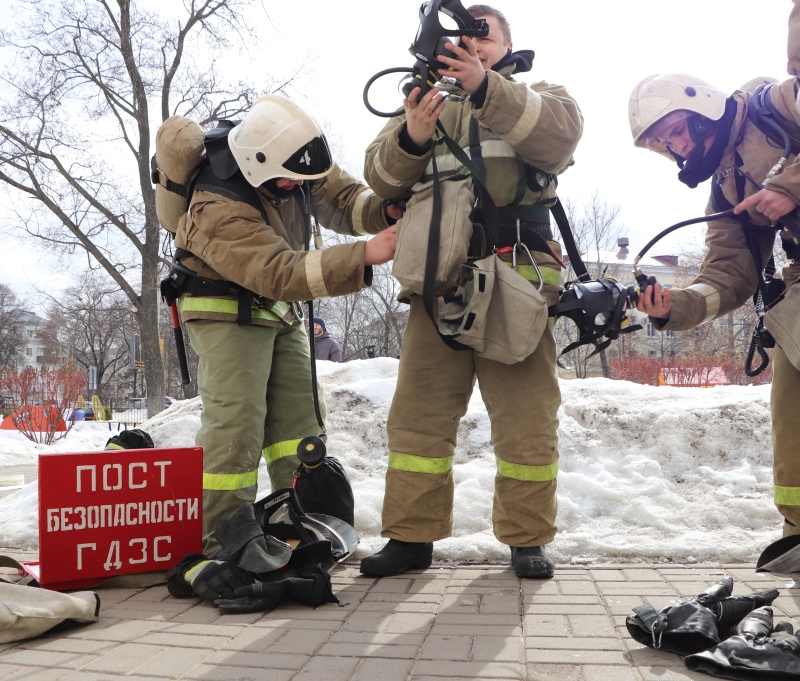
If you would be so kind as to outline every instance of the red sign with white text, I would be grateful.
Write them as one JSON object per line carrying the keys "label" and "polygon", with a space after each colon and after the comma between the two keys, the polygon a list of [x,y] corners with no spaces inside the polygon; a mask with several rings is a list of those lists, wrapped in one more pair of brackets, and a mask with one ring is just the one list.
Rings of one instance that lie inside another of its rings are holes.
{"label": "red sign with white text", "polygon": [[201,552],[202,486],[202,447],[124,450],[109,450],[87,453],[44,454],[39,456],[38,477],[39,501],[39,563],[27,566],[45,587],[64,590],[90,586],[117,575],[167,570],[186,554]]}

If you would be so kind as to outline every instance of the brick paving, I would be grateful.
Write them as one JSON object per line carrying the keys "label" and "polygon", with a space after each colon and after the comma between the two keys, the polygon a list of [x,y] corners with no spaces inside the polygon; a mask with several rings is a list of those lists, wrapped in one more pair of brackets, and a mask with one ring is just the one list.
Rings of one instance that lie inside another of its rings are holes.
{"label": "brick paving", "polygon": [[[102,608],[99,622],[34,639],[0,646],[0,679],[7,681],[83,681],[188,679],[210,681],[427,681],[478,679],[494,681],[651,681],[708,680],[714,677],[687,670],[678,656],[644,647],[628,636],[624,623],[633,606],[646,602],[658,608],[700,592],[726,574],[734,577],[734,596],[777,586],[781,593],[774,605],[776,619],[791,619],[800,626],[800,586],[786,579],[756,574],[752,565],[612,565],[558,566],[555,578],[547,581],[518,580],[508,565],[439,564],[397,577],[376,579],[359,575],[357,562],[338,567],[333,573],[334,590],[344,606],[330,604],[314,609],[287,601],[268,614],[224,616],[204,601],[172,599],[164,586],[135,590],[101,589]],[[15,555],[13,550],[0,548],[0,553]]]}

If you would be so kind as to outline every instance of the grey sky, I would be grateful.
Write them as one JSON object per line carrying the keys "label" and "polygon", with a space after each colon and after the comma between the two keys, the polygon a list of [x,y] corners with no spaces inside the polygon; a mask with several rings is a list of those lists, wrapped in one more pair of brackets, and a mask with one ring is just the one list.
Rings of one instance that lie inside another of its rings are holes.
{"label": "grey sky", "polygon": [[[627,119],[627,99],[636,82],[656,72],[686,72],[700,77],[729,92],[755,76],[786,77],[786,29],[790,0],[768,0],[757,4],[749,0],[672,0],[668,2],[565,0],[547,3],[533,0],[496,0],[495,5],[505,13],[512,25],[514,49],[535,49],[534,70],[519,77],[526,81],[544,80],[565,85],[577,99],[585,116],[585,134],[575,155],[576,165],[560,177],[559,194],[580,204],[595,190],[610,203],[619,204],[632,252],[636,252],[657,232],[674,223],[703,213],[708,194],[707,184],[692,191],[677,181],[677,168],[661,157],[632,146]],[[340,160],[357,175],[361,170],[364,150],[386,121],[368,113],[361,100],[365,81],[377,71],[394,66],[412,66],[414,60],[407,50],[416,33],[420,0],[364,0],[360,2],[316,0],[286,3],[262,0],[253,11],[253,21],[263,28],[263,40],[228,62],[246,78],[254,73],[286,72],[308,55],[312,61],[293,84],[292,95],[325,124],[341,154]],[[45,276],[47,263],[38,247],[6,241],[0,257],[0,280],[22,295]],[[676,252],[688,239],[702,239],[702,225],[678,230],[650,253]],[[14,20],[8,13],[8,0],[1,0],[0,23]]]}

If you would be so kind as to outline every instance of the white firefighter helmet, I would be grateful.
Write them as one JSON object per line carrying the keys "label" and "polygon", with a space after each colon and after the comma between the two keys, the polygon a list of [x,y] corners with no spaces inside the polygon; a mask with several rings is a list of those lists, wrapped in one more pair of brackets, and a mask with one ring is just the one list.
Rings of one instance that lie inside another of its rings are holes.
{"label": "white firefighter helmet", "polygon": [[634,144],[638,147],[648,148],[672,158],[664,145],[654,139],[681,120],[697,114],[714,121],[718,120],[724,115],[727,97],[726,93],[698,78],[687,74],[656,74],[643,79],[634,89],[629,100],[629,121]]}
{"label": "white firefighter helmet", "polygon": [[331,171],[333,163],[326,139],[323,132],[313,118],[288,99],[277,95],[264,95],[257,100],[241,122],[230,131],[228,142],[231,151],[242,173],[249,183],[256,187],[273,178],[286,178],[300,180],[309,180],[323,177]]}

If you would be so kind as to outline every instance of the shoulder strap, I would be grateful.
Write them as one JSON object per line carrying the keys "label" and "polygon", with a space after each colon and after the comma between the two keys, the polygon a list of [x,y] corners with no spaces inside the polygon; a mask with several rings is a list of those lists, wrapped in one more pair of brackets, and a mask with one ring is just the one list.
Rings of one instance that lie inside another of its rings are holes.
{"label": "shoulder strap", "polygon": [[238,170],[234,175],[227,179],[222,179],[216,176],[211,165],[208,161],[204,161],[198,169],[197,173],[188,186],[187,209],[194,191],[198,190],[212,192],[231,199],[245,203],[257,209],[266,223],[268,221],[265,209],[255,190]]}
{"label": "shoulder strap", "polygon": [[747,116],[766,136],[788,150],[792,154],[800,154],[800,126],[793,120],[783,115],[771,101],[770,92],[775,85],[772,83],[759,86],[754,92],[748,105]]}

